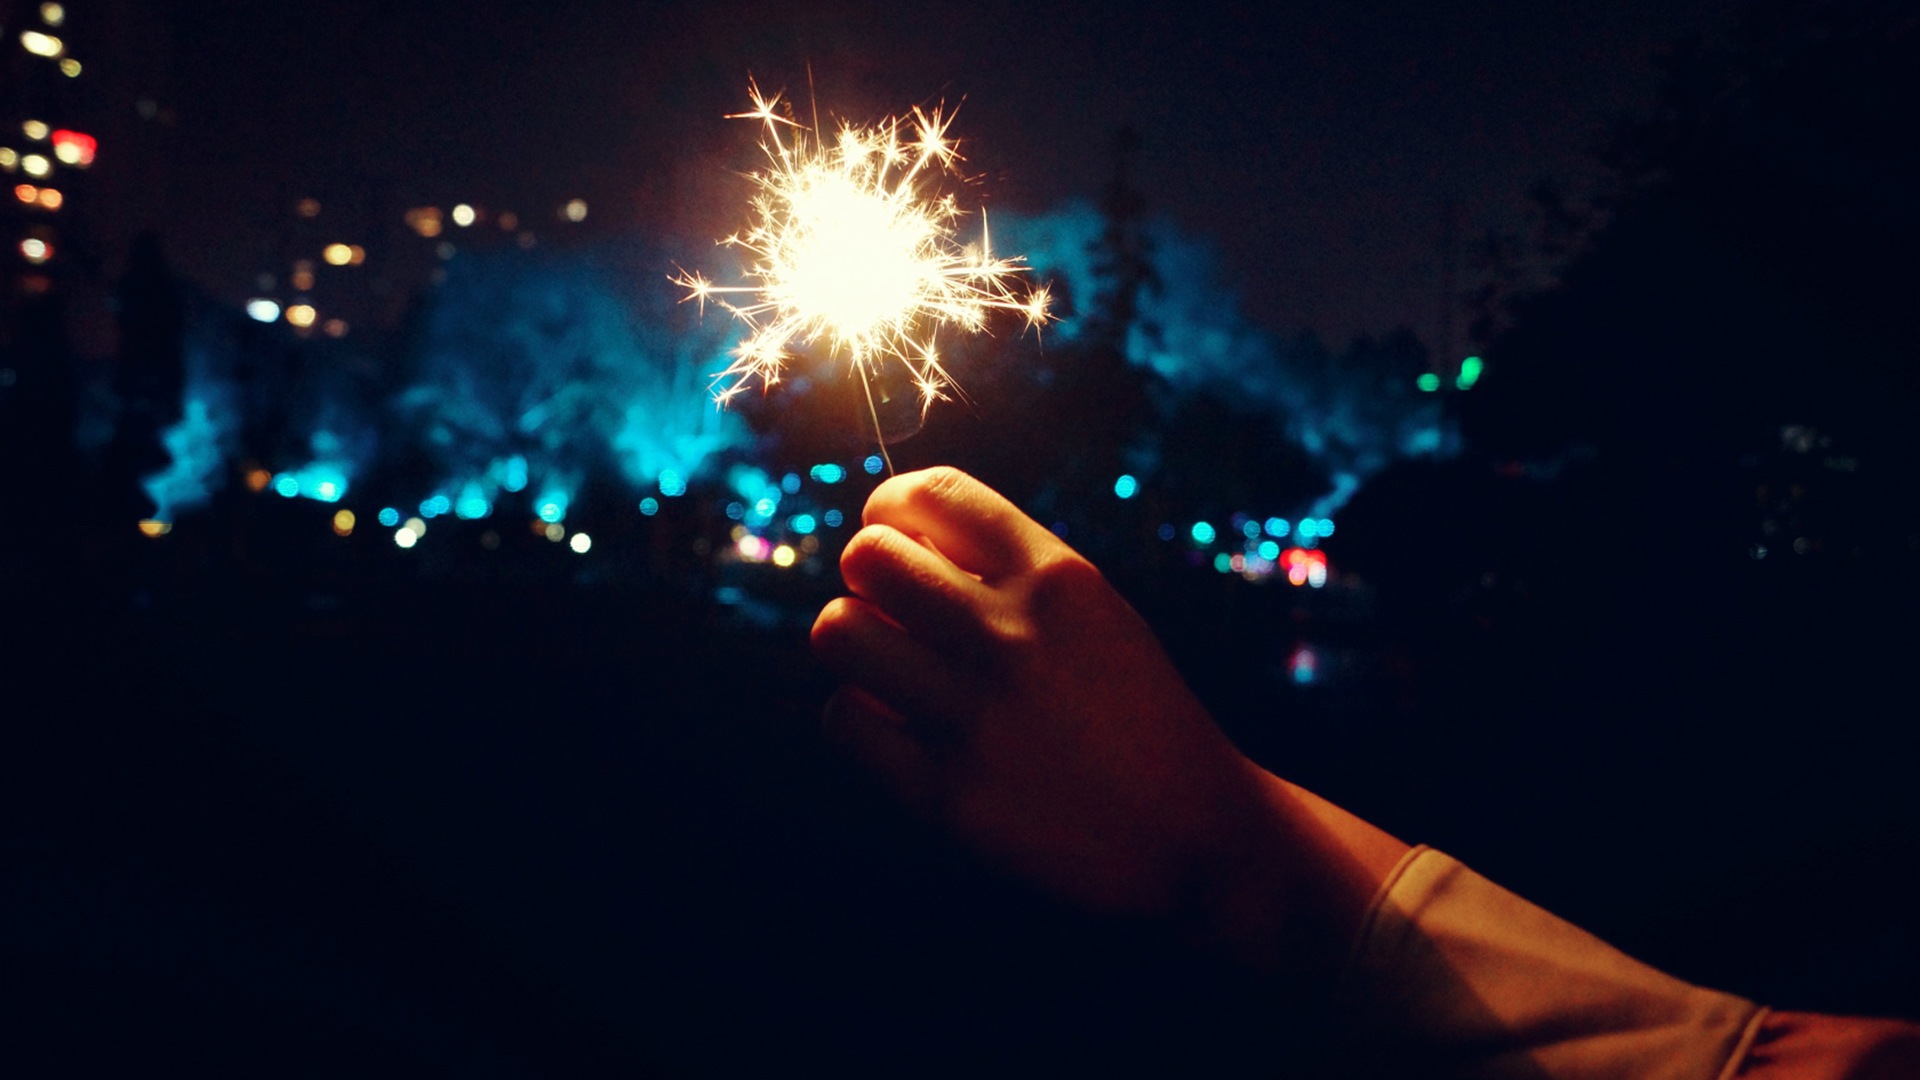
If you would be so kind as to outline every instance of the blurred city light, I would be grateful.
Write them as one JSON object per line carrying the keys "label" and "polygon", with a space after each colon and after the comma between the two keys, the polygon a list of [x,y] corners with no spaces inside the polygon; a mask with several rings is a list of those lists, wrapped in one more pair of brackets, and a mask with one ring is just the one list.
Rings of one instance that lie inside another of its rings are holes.
{"label": "blurred city light", "polygon": [[567,202],[563,208],[562,214],[568,221],[577,223],[583,221],[587,215],[588,209],[587,203],[581,199],[576,198]]}
{"label": "blurred city light", "polygon": [[93,136],[65,129],[51,131],[50,139],[56,157],[63,163],[82,168],[90,166],[94,161],[97,149],[97,141]]}
{"label": "blurred city light", "polygon": [[245,309],[248,316],[256,321],[263,323],[271,323],[277,321],[281,315],[281,308],[279,304],[271,299],[255,298],[247,302]]}
{"label": "blurred city light", "polygon": [[402,526],[394,533],[394,541],[397,546],[403,549],[412,549],[421,537],[421,535],[408,526]]}
{"label": "blurred city light", "polygon": [[156,519],[144,519],[138,522],[138,530],[145,536],[153,539],[170,533],[172,527],[171,523]]}
{"label": "blurred city light", "polygon": [[20,158],[20,167],[27,174],[36,178],[44,178],[50,174],[52,167],[50,162],[45,156],[38,154],[27,154]]}
{"label": "blurred city light", "polygon": [[46,139],[50,132],[49,125],[42,121],[35,119],[30,119],[22,122],[22,131],[26,138],[32,141],[38,141]]}
{"label": "blurred city light", "polygon": [[1468,390],[1477,382],[1483,372],[1484,362],[1480,356],[1467,356],[1462,362],[1460,371],[1456,379],[1456,387],[1460,390]]}
{"label": "blurred city light", "polygon": [[321,205],[317,199],[310,197],[299,199],[295,206],[295,213],[300,217],[309,219],[316,218],[320,213],[322,209]]}
{"label": "blurred city light", "polygon": [[29,237],[20,242],[19,249],[23,257],[29,262],[35,264],[43,263],[53,255],[53,246],[38,238]]}
{"label": "blurred city light", "polygon": [[884,466],[883,458],[879,455],[869,455],[863,462],[863,469],[869,475],[876,475],[881,471]]}
{"label": "blurred city light", "polygon": [[772,560],[777,566],[784,568],[792,566],[796,560],[796,552],[792,547],[782,544],[773,549]]}
{"label": "blurred city light", "polygon": [[318,314],[315,308],[308,304],[294,304],[285,309],[284,317],[289,324],[302,329],[310,328],[317,319]]}
{"label": "blurred city light", "polygon": [[433,238],[439,236],[443,227],[442,215],[439,208],[430,206],[411,209],[407,211],[404,218],[407,225],[418,235],[424,238]]}
{"label": "blurred city light", "polygon": [[1291,530],[1288,520],[1277,517],[1269,517],[1264,524],[1264,530],[1270,537],[1281,538],[1288,536]]}
{"label": "blurred city light", "polygon": [[670,469],[661,472],[658,477],[658,485],[661,495],[668,497],[678,497],[685,494],[687,488],[685,478],[677,471]]}
{"label": "blurred city light", "polygon": [[471,226],[477,218],[476,210],[471,205],[462,203],[453,207],[451,213],[452,220],[456,226],[464,227]]}
{"label": "blurred city light", "polygon": [[1212,543],[1217,536],[1212,524],[1202,521],[1194,523],[1189,532],[1194,542],[1203,545]]}
{"label": "blurred city light", "polygon": [[64,49],[64,44],[58,37],[33,30],[27,30],[20,33],[20,40],[23,47],[29,52],[42,57],[53,58],[60,56]]}
{"label": "blurred city light", "polygon": [[813,466],[809,474],[813,480],[826,484],[837,484],[846,478],[846,470],[839,464],[825,463]]}
{"label": "blurred city light", "polygon": [[1416,381],[1417,388],[1423,392],[1435,392],[1439,390],[1441,381],[1437,374],[1429,372],[1421,374]]}
{"label": "blurred city light", "polygon": [[577,532],[572,535],[568,542],[569,547],[577,554],[584,554],[591,548],[592,542],[591,537],[586,532]]}
{"label": "blurred city light", "polygon": [[59,27],[64,23],[65,11],[63,4],[55,2],[45,2],[40,5],[39,12],[42,21],[51,27]]}
{"label": "blurred city light", "polygon": [[824,513],[823,518],[825,524],[829,527],[837,528],[843,524],[844,516],[840,510],[836,509],[829,509]]}
{"label": "blurred city light", "polygon": [[20,159],[17,151],[9,147],[0,147],[0,169],[12,172],[19,164]]}
{"label": "blurred city light", "polygon": [[352,535],[356,522],[356,516],[352,510],[342,508],[335,513],[332,520],[333,530],[337,536],[346,537]]}
{"label": "blurred city light", "polygon": [[565,526],[557,522],[545,523],[542,533],[547,540],[558,543],[566,537]]}
{"label": "blurred city light", "polygon": [[399,511],[393,507],[385,507],[378,512],[377,519],[382,526],[393,527],[399,523]]}
{"label": "blurred city light", "polygon": [[1138,492],[1139,486],[1136,478],[1131,475],[1122,474],[1115,482],[1113,489],[1116,496],[1124,500],[1133,498]]}
{"label": "blurred city light", "polygon": [[659,501],[652,497],[646,497],[641,500],[639,504],[639,508],[642,514],[650,517],[657,514],[660,506]]}
{"label": "blurred city light", "polygon": [[792,531],[798,534],[805,535],[813,533],[819,524],[813,516],[806,514],[798,514],[789,519],[789,526]]}
{"label": "blurred city light", "polygon": [[71,57],[60,59],[59,66],[63,74],[70,78],[78,76],[82,70],[82,64],[77,60]]}
{"label": "blurred city light", "polygon": [[349,245],[337,242],[328,245],[323,249],[322,256],[324,261],[333,266],[346,266],[352,261],[352,249]]}

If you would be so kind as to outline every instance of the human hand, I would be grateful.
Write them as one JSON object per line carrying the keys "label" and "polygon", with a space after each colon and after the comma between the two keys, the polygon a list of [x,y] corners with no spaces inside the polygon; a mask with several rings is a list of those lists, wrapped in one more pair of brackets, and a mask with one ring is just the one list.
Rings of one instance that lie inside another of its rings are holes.
{"label": "human hand", "polygon": [[1271,778],[1237,752],[1192,695],[1144,622],[1086,559],[979,481],[950,467],[892,477],[875,490],[840,563],[852,595],[828,603],[812,630],[818,658],[849,682],[827,707],[826,729],[911,806],[941,823],[987,859],[1076,905],[1112,913],[1167,914],[1193,893],[1255,820]]}

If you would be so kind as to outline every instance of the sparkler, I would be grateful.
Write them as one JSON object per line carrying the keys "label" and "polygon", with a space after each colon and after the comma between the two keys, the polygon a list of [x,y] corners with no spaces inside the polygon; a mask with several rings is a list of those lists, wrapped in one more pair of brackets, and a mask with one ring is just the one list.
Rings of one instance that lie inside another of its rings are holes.
{"label": "sparkler", "polygon": [[697,273],[682,272],[672,280],[703,306],[712,299],[749,329],[727,368],[715,376],[714,399],[723,406],[756,379],[766,388],[777,383],[793,346],[821,342],[861,377],[879,436],[870,378],[881,364],[903,365],[917,390],[923,419],[934,402],[959,392],[935,347],[940,327],[980,332],[995,309],[1019,312],[1032,327],[1046,322],[1049,297],[1044,287],[1017,295],[1013,281],[1029,269],[1020,257],[994,257],[983,212],[979,243],[962,243],[956,226],[963,212],[943,181],[959,179],[957,144],[947,133],[952,114],[919,109],[865,128],[843,123],[831,141],[795,121],[780,108],[780,95],[765,96],[750,82],[751,111],[728,116],[762,123],[767,169],[752,175],[751,225],[721,241],[753,256],[742,285],[719,286]]}

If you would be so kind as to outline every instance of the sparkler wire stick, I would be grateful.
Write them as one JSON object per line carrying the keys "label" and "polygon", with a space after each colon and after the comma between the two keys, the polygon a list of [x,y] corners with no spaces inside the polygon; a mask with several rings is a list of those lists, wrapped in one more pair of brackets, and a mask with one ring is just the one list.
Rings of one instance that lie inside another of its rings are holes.
{"label": "sparkler wire stick", "polygon": [[863,383],[883,458],[892,472],[870,382],[879,364],[902,366],[918,390],[922,419],[935,401],[960,393],[935,349],[935,331],[944,324],[979,333],[994,310],[1018,311],[1031,327],[1045,324],[1049,297],[1044,287],[1016,295],[1013,280],[1029,269],[1020,257],[994,257],[984,216],[978,244],[965,244],[957,237],[958,199],[939,184],[943,177],[959,179],[957,142],[947,136],[952,114],[921,109],[865,127],[842,123],[832,140],[795,122],[780,106],[780,94],[766,96],[750,82],[751,111],[728,116],[760,122],[767,168],[749,176],[754,188],[749,227],[719,241],[749,254],[745,285],[721,286],[685,270],[670,279],[703,307],[711,299],[748,328],[728,367],[714,376],[716,402],[723,406],[755,379],[765,388],[778,383],[793,346],[824,343],[831,357],[845,356]]}

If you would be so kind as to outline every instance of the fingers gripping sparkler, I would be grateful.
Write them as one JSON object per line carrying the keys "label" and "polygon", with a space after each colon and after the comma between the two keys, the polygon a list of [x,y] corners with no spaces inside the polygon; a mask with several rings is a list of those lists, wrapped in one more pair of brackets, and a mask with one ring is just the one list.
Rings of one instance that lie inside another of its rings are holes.
{"label": "fingers gripping sparkler", "polygon": [[1019,312],[1032,327],[1046,322],[1049,297],[1044,287],[1017,294],[1013,280],[1029,269],[1020,257],[994,257],[984,216],[978,244],[962,243],[956,226],[963,213],[953,192],[941,190],[942,179],[959,177],[957,143],[946,134],[952,115],[919,109],[866,128],[843,123],[831,141],[784,115],[778,94],[766,96],[750,83],[751,111],[728,116],[761,122],[768,167],[750,177],[755,187],[749,227],[720,241],[752,256],[742,285],[721,286],[686,270],[671,279],[703,306],[711,299],[749,328],[727,368],[715,376],[715,400],[723,406],[756,378],[764,387],[777,384],[792,347],[821,342],[862,378],[878,438],[880,427],[869,380],[880,364],[897,363],[906,369],[917,391],[923,418],[934,402],[959,392],[940,357],[935,339],[942,326],[980,332],[995,309]]}

